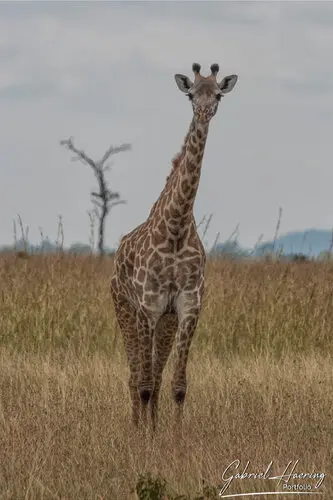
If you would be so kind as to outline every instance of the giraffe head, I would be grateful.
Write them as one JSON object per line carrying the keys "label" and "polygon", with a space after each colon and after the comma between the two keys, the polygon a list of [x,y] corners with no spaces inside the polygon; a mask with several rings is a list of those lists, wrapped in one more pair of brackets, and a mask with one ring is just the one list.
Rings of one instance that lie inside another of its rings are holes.
{"label": "giraffe head", "polygon": [[203,123],[208,123],[216,113],[220,101],[222,97],[233,89],[237,81],[238,77],[237,75],[231,75],[224,77],[219,83],[216,78],[219,68],[218,64],[212,64],[210,68],[211,70],[211,75],[205,77],[200,74],[201,67],[198,63],[194,63],[192,67],[195,77],[193,82],[186,76],[182,74],[176,74],[175,77],[178,88],[188,96],[192,104],[194,116],[197,121]]}

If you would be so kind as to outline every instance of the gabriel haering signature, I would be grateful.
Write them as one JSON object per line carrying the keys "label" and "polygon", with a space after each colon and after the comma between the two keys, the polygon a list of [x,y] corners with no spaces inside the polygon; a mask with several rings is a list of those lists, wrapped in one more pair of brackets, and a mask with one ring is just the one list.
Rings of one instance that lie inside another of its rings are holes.
{"label": "gabriel haering signature", "polygon": [[[289,461],[281,475],[273,475],[272,472],[273,461],[270,462],[265,470],[258,472],[248,472],[250,461],[247,462],[242,472],[233,473],[235,469],[239,469],[241,461],[237,459],[230,463],[224,471],[222,475],[222,479],[225,483],[219,493],[219,496],[223,498],[229,498],[242,496],[261,495],[293,494],[322,494],[318,491],[326,476],[325,472],[301,472],[295,470],[301,460]],[[226,491],[234,480],[245,480],[243,479],[268,480],[276,480],[282,491],[260,492],[231,494],[225,495]],[[293,484],[290,483],[291,480],[299,482]],[[299,481],[307,480],[307,484]]]}

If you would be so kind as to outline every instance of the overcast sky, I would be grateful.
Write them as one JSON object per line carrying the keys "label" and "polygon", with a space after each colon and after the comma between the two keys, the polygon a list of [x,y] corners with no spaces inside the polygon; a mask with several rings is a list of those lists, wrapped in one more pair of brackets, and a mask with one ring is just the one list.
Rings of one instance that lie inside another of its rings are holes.
{"label": "overcast sky", "polygon": [[317,227],[330,229],[333,225],[333,159],[332,148],[333,90],[333,2],[204,2],[85,2],[0,2],[0,104],[1,114],[0,159],[0,244],[13,242],[12,220],[19,213],[30,228],[30,240],[35,243],[39,241],[39,226],[53,241],[56,237],[58,213],[63,216],[66,246],[77,241],[88,242],[89,228],[90,190],[95,187],[95,180],[89,167],[70,161],[71,154],[58,144],[60,140],[73,135],[75,144],[97,160],[111,144],[132,143],[132,151],[115,155],[113,169],[108,176],[112,187],[120,192],[129,204],[116,207],[107,222],[107,245],[116,246],[121,236],[145,220],[152,205],[162,190],[174,156],[180,149],[192,116],[191,104],[177,88],[174,73],[184,73],[191,77],[192,62],[199,62],[205,75],[214,61],[220,64],[220,77],[236,72],[240,78],[233,91],[224,98],[211,124],[204,159],[201,181],[195,204],[195,214],[198,220],[205,214],[214,213],[208,236],[210,243],[220,231],[222,241],[228,237],[240,222],[240,243],[253,246],[261,233],[268,239],[273,237],[279,208],[284,209],[280,232]]}

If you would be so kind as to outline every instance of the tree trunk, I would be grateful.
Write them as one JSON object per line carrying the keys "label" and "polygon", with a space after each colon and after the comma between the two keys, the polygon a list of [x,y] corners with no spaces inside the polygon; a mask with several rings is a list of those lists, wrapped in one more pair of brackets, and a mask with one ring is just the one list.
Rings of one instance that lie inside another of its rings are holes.
{"label": "tree trunk", "polygon": [[102,207],[100,216],[99,221],[99,231],[98,248],[100,256],[102,256],[105,254],[104,243],[104,237],[105,221],[108,211],[108,210],[107,206],[103,203],[103,207]]}

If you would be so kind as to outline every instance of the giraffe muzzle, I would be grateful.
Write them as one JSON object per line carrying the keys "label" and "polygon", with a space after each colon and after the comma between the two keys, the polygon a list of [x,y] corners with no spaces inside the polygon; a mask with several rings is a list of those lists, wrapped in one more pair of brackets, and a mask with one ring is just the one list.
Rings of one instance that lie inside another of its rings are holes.
{"label": "giraffe muzzle", "polygon": [[202,111],[201,111],[197,113],[197,120],[202,123],[202,122],[206,121],[206,114]]}
{"label": "giraffe muzzle", "polygon": [[210,116],[210,112],[207,110],[201,110],[196,113],[196,117],[199,123],[205,123],[209,120]]}

